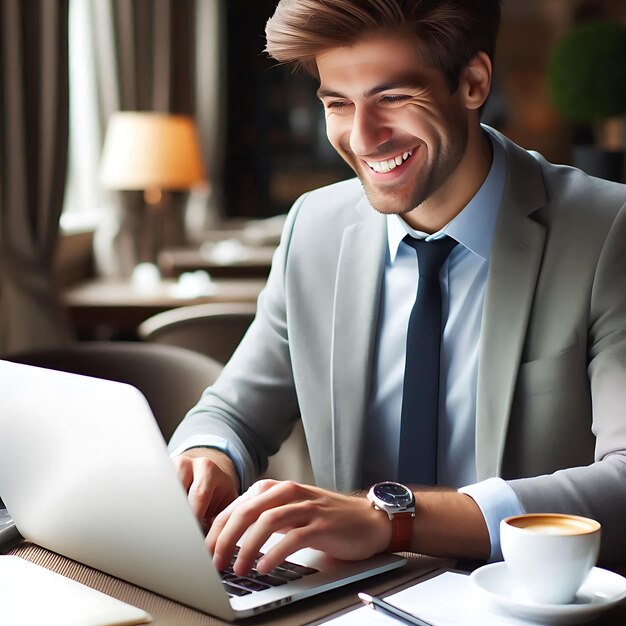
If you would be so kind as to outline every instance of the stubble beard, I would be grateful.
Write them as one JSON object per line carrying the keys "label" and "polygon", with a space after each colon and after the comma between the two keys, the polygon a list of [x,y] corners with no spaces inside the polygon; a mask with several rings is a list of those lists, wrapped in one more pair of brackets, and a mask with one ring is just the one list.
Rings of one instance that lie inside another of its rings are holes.
{"label": "stubble beard", "polygon": [[357,171],[357,175],[359,179],[370,204],[376,211],[384,215],[391,214],[403,215],[410,212],[424,203],[430,196],[437,186],[435,179],[435,172],[431,169],[427,172],[425,177],[419,176],[423,180],[415,180],[411,190],[406,199],[394,196],[394,191],[401,193],[403,185],[396,185],[389,183],[384,191],[379,188],[374,187],[365,175]]}
{"label": "stubble beard", "polygon": [[[426,160],[420,167],[409,191],[405,191],[406,183],[395,184],[392,182],[378,186],[373,185],[366,173],[361,168],[369,167],[361,162],[347,146],[343,145],[341,155],[349,166],[353,169],[360,181],[370,205],[378,212],[385,215],[392,214],[403,215],[427,204],[432,195],[441,187],[457,167],[467,146],[468,136],[465,131],[454,143],[450,143],[441,146],[437,161],[433,162]],[[424,145],[419,149],[427,149]],[[400,194],[407,197],[401,199]]]}

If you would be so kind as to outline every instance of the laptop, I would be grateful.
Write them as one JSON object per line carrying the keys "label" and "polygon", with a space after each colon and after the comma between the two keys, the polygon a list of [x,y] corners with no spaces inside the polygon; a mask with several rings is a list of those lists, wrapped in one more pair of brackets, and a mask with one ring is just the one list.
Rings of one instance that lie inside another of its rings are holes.
{"label": "laptop", "polygon": [[296,552],[268,578],[235,576],[232,572],[218,573],[205,545],[203,533],[189,505],[159,429],[145,397],[131,385],[4,361],[0,361],[0,494],[23,537],[50,550],[194,608],[227,620],[248,617],[403,565],[407,561],[396,555],[378,555],[366,561],[343,562],[311,548]]}

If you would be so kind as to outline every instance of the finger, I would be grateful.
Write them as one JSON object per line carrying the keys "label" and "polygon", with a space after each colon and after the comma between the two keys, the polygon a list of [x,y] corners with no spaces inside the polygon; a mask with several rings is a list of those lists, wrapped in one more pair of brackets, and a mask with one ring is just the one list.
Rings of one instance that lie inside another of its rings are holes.
{"label": "finger", "polygon": [[[262,546],[266,543],[273,533],[282,530],[301,529],[306,528],[314,518],[315,504],[309,501],[292,503],[265,511],[259,517],[257,521],[249,530],[245,536],[237,559],[234,565],[235,572],[239,575],[246,575],[254,565]],[[289,552],[280,557],[281,552],[276,552],[276,556],[262,559],[264,569],[262,573],[266,573],[284,561]],[[300,536],[307,533],[299,533]],[[267,552],[272,552],[273,548]]]}
{"label": "finger", "polygon": [[205,462],[205,459],[193,459],[193,480],[188,491],[188,500],[195,515],[199,521],[204,522],[208,516],[207,514],[215,489],[216,473],[213,464]]}
{"label": "finger", "polygon": [[180,480],[186,492],[188,492],[193,480],[193,469],[191,459],[183,456],[177,456],[172,459],[174,465]]}
{"label": "finger", "polygon": [[201,523],[205,524],[210,516],[209,512],[209,508],[213,491],[206,478],[196,478],[189,489],[188,496],[189,503],[195,516]]}
{"label": "finger", "polygon": [[273,487],[283,482],[290,482],[288,481],[280,481],[273,479],[261,479],[252,484],[248,491],[254,496],[258,495],[267,491]]}
{"label": "finger", "polygon": [[216,519],[215,535],[212,527],[212,536],[217,536],[215,540],[215,551],[221,553],[223,548],[232,549],[243,534],[259,517],[264,511],[284,505],[291,501],[299,499],[295,492],[296,485],[292,482],[293,488],[289,488],[284,481],[273,485],[261,493],[258,492],[267,485],[254,485],[221,514]]}
{"label": "finger", "polygon": [[301,526],[291,530],[285,534],[283,538],[271,547],[257,563],[256,568],[261,574],[268,573],[286,560],[297,551],[310,546],[313,541],[313,537],[315,533],[314,528],[310,526]]}
{"label": "finger", "polygon": [[[213,519],[209,530],[205,539],[205,544],[213,556],[214,562],[219,560],[219,555],[216,554],[216,543],[219,536],[233,511],[241,501],[248,497],[247,494],[243,494],[234,500],[218,514]],[[216,562],[216,567],[220,568]],[[228,560],[231,558],[228,555]]]}
{"label": "finger", "polygon": [[[260,495],[241,497],[230,513],[227,520],[215,519],[223,527],[214,529],[216,536],[213,554],[215,559],[216,555],[226,558],[232,556],[235,546],[246,530],[266,512],[293,502],[297,502],[305,499],[308,493],[306,488],[290,481],[284,481],[274,484]],[[280,522],[272,524],[272,521],[261,524],[261,528],[269,528],[270,532],[266,534],[266,539],[271,533],[284,527]],[[244,562],[249,562],[249,558]],[[243,565],[239,566],[243,569]]]}
{"label": "finger", "polygon": [[242,503],[269,489],[279,481],[269,479],[265,479],[257,482],[251,485],[248,490],[228,504],[223,510],[213,518],[209,532],[206,537],[205,542],[211,553],[215,556],[215,544],[218,537],[233,511]]}
{"label": "finger", "polygon": [[209,531],[205,539],[205,544],[212,555],[214,564],[218,571],[222,570],[230,563],[235,547],[237,539],[230,543],[222,541],[218,550],[216,545],[217,541],[234,510],[244,502],[254,497],[257,493],[259,488],[258,483],[255,483],[243,494],[234,500],[212,520]]}
{"label": "finger", "polygon": [[237,492],[232,484],[224,485],[221,481],[214,484],[214,490],[208,507],[205,513],[205,520],[211,520],[207,527],[208,528],[215,518],[225,510],[237,497]]}
{"label": "finger", "polygon": [[231,504],[237,497],[237,493],[233,490],[226,491],[220,488],[216,488],[208,510],[206,514],[206,519],[210,521],[210,525],[216,517],[219,514]]}

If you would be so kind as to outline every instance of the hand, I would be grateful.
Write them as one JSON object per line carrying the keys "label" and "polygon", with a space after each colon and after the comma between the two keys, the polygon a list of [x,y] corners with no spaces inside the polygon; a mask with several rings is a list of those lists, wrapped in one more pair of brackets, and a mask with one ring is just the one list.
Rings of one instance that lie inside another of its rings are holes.
{"label": "hand", "polygon": [[218,450],[210,448],[193,448],[172,459],[185,489],[188,493],[188,499],[194,513],[206,531],[211,523],[214,517],[236,498],[239,490],[239,479],[233,463],[226,454]]}
{"label": "hand", "polygon": [[297,484],[291,481],[260,480],[216,517],[205,540],[213,555],[214,563],[218,570],[224,569],[229,563],[237,542],[249,528],[233,569],[239,575],[246,575],[250,570],[261,547],[273,532],[282,532],[286,535],[266,553],[255,567],[260,573],[267,573],[299,549],[310,547],[321,550],[336,558],[348,560],[365,559],[386,549],[391,541],[391,526],[387,516],[375,510],[365,498],[343,495],[315,487]]}

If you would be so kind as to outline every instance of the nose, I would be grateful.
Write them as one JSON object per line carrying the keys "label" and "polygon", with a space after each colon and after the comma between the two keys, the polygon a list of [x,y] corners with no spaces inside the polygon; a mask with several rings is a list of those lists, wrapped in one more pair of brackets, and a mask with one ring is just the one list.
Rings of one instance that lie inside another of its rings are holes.
{"label": "nose", "polygon": [[381,116],[367,107],[355,107],[350,135],[350,145],[353,152],[357,155],[364,156],[371,155],[378,146],[389,140],[392,131]]}

